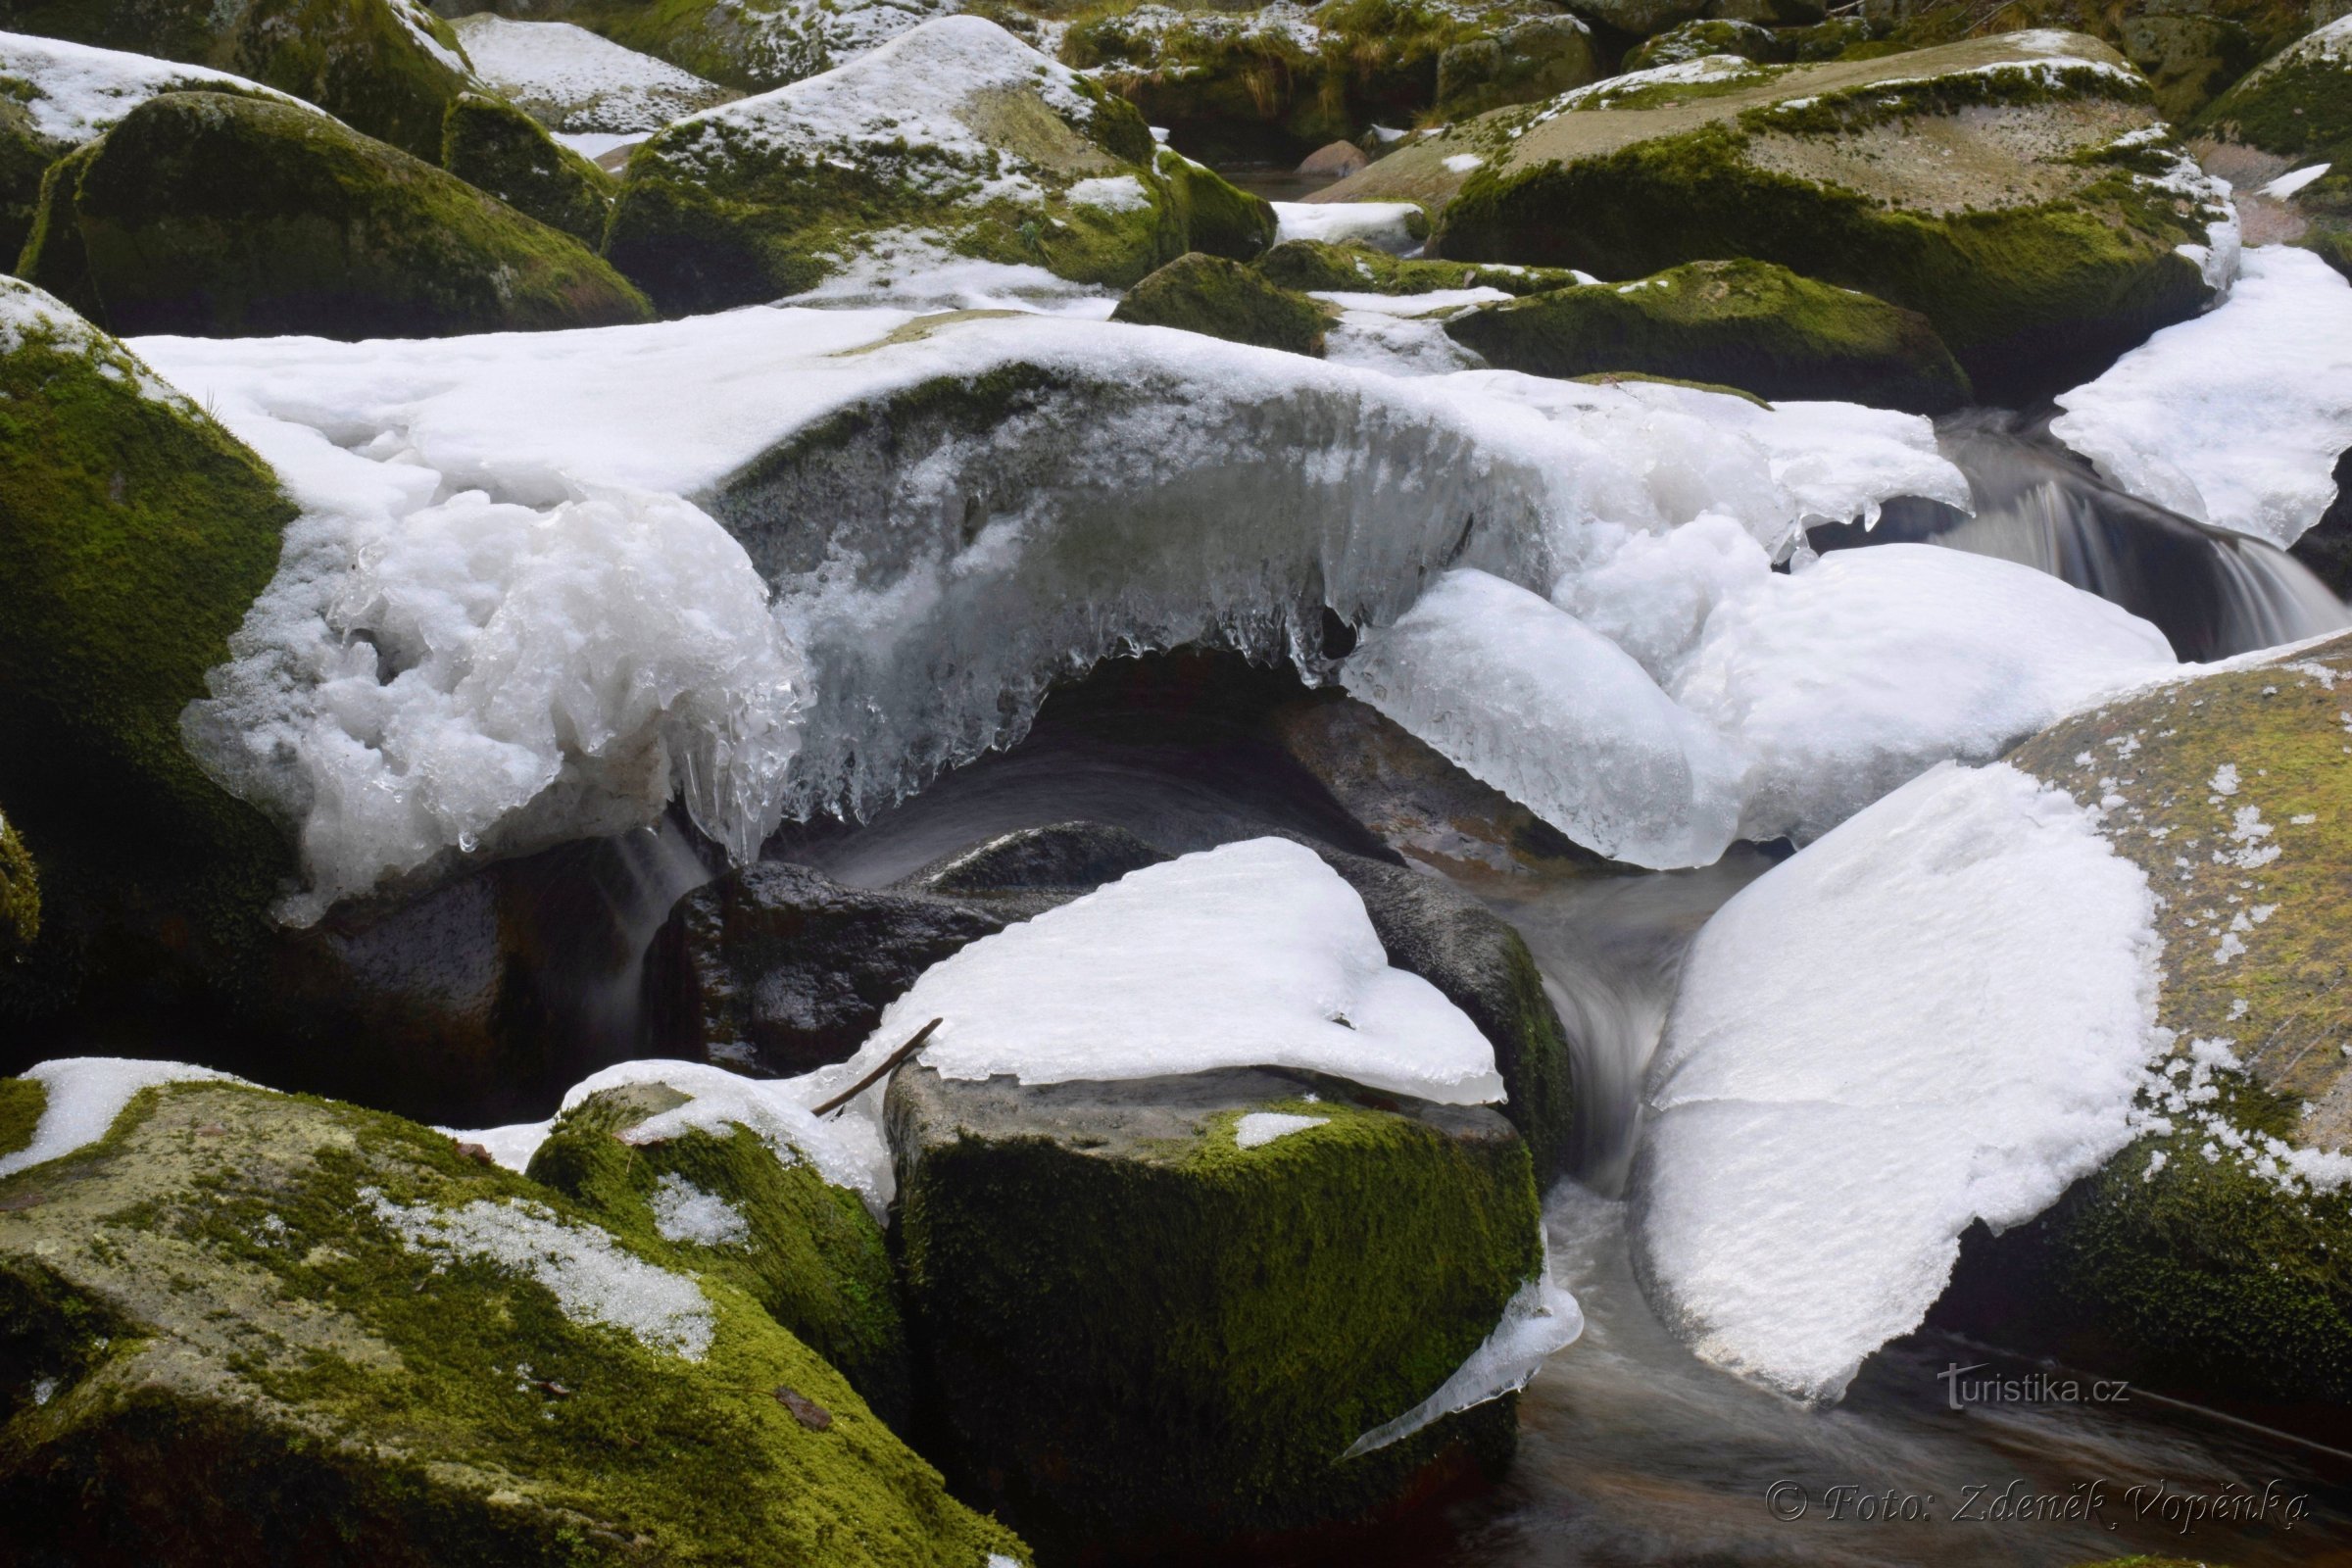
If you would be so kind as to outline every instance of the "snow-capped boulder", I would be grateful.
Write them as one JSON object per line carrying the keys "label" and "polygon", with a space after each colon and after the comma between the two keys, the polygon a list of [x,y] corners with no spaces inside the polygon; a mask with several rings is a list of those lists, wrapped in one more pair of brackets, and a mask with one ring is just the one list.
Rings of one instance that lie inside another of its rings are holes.
{"label": "snow-capped boulder", "polygon": [[1969,401],[1969,382],[1925,317],[1858,292],[1820,283],[1765,262],[1692,262],[1633,282],[1556,288],[1469,310],[1446,320],[1446,332],[1497,368],[1558,377],[1621,371],[1730,386],[1775,400],[1838,400],[1930,414],[1945,413]]}
{"label": "snow-capped boulder", "polygon": [[452,27],[481,80],[552,130],[567,132],[652,132],[682,117],[731,101],[739,92],[566,22],[514,21],[486,10],[452,20]]}
{"label": "snow-capped boulder", "polygon": [[0,0],[0,27],[237,74],[316,105],[358,130],[430,162],[438,156],[443,117],[450,102],[474,79],[450,27],[419,0]]}
{"label": "snow-capped boulder", "polygon": [[[280,1095],[190,1068],[87,1059],[50,1062],[0,1089],[0,1302],[15,1329],[0,1399],[11,1416],[0,1472],[14,1547],[71,1557],[305,1559],[321,1540],[367,1540],[373,1550],[437,1561],[518,1556],[619,1563],[654,1555],[894,1567],[1028,1555],[1006,1530],[964,1509],[823,1356],[769,1316],[758,1289],[769,1237],[803,1211],[753,1215],[763,1193],[585,1185],[590,1203],[484,1161],[441,1132],[347,1104]],[[756,1158],[739,1138],[710,1138],[696,1150],[741,1168]],[[755,1244],[729,1251],[729,1204]]]}
{"label": "snow-capped boulder", "polygon": [[610,324],[643,319],[651,313],[641,295],[576,240],[523,216],[443,171],[305,108],[212,93],[173,93],[153,98],[52,171],[23,262],[24,273],[120,333],[169,332],[222,336],[307,334],[351,339]]}
{"label": "snow-capped boulder", "polygon": [[[1166,160],[1134,109],[980,18],[953,17],[925,24],[841,69],[685,120],[657,135],[630,159],[608,253],[670,314],[764,301],[808,289],[861,257],[959,255],[1040,267],[1076,281],[1125,285],[1194,246],[1188,210],[1160,166]],[[1187,183],[1216,177],[1187,168]]]}
{"label": "snow-capped boulder", "polygon": [[2352,141],[2352,16],[2344,16],[2317,28],[2262,64],[2223,94],[2198,121],[2200,130],[2270,153],[2300,159],[2322,156]]}
{"label": "snow-capped boulder", "polygon": [[1126,292],[1110,318],[1132,324],[1180,328],[1235,342],[1319,357],[1332,317],[1323,307],[1240,263],[1192,252],[1154,270]]}
{"label": "snow-capped boulder", "polygon": [[1404,148],[1317,199],[1407,197],[1444,205],[1431,249],[1446,258],[1580,267],[1611,280],[1634,279],[1693,259],[1750,256],[1926,315],[1986,400],[2034,396],[2087,377],[2157,328],[2197,314],[2233,275],[2237,228],[2223,186],[2206,179],[2159,126],[2144,79],[2104,45],[2081,35],[2041,31],[2001,35],[1886,58],[1781,68],[1717,56],[1600,82],[1537,106],[1499,111]]}

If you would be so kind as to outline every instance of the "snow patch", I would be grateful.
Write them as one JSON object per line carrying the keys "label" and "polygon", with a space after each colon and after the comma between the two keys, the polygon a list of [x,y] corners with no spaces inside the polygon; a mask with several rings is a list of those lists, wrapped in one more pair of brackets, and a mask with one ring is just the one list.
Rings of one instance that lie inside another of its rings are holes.
{"label": "snow patch", "polygon": [[1260,1148],[1291,1134],[1329,1124],[1329,1117],[1277,1112],[1250,1112],[1239,1118],[1233,1131],[1236,1146],[1245,1150]]}
{"label": "snow patch", "polygon": [[0,31],[0,77],[28,85],[29,96],[13,99],[27,113],[34,134],[61,142],[81,143],[98,135],[154,96],[170,92],[227,90],[323,113],[286,94],[230,74],[50,38]]}
{"label": "snow patch", "polygon": [[488,11],[453,20],[452,25],[482,79],[556,129],[570,132],[647,132],[732,96],[730,90],[649,55],[641,54],[569,23],[513,21]]}
{"label": "snow patch", "polygon": [[657,1231],[664,1240],[715,1247],[742,1245],[750,1239],[750,1225],[741,1211],[725,1198],[700,1188],[673,1172],[664,1172],[651,1200]]}
{"label": "snow patch", "polygon": [[23,1076],[43,1085],[45,1106],[26,1147],[0,1156],[0,1178],[74,1152],[103,1139],[130,1101],[144,1089],[181,1082],[219,1082],[244,1085],[244,1080],[208,1068],[184,1063],[111,1057],[66,1057],[47,1060],[27,1069]]}
{"label": "snow patch", "polygon": [[1294,240],[1310,240],[1336,244],[1360,244],[1397,255],[1406,255],[1419,249],[1422,242],[1413,236],[1408,225],[1422,211],[1417,204],[1408,202],[1333,202],[1321,203],[1271,203],[1277,219],[1276,243]]}

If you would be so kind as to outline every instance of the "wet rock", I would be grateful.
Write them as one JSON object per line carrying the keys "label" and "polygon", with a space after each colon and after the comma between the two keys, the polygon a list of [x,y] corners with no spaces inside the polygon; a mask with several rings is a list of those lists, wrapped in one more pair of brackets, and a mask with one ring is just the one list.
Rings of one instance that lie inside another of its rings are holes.
{"label": "wet rock", "polygon": [[1124,296],[1110,317],[1113,321],[1178,328],[1231,341],[1319,358],[1331,318],[1320,304],[1282,287],[1241,263],[1194,253],[1177,259],[1148,275]]}
{"label": "wet rock", "polygon": [[[1515,1398],[1480,1405],[1355,1459],[1337,1459],[1359,1435],[1416,1405],[1452,1373],[1538,1266],[1538,1213],[1525,1147],[1495,1112],[1385,1099],[1325,1080],[1259,1071],[1022,1088],[1009,1079],[952,1083],[921,1066],[899,1072],[888,1097],[910,1315],[925,1356],[950,1471],[1042,1544],[1091,1551],[1212,1549],[1225,1542],[1380,1518],[1452,1475],[1496,1469],[1512,1450]],[[1301,1118],[1280,1137],[1246,1148],[1236,1138],[1243,1116],[1261,1112]]]}
{"label": "wet rock", "polygon": [[1095,822],[1071,821],[1013,831],[934,861],[899,884],[908,890],[1002,903],[1008,900],[1047,907],[1046,901],[1062,902],[1171,857],[1124,828]]}

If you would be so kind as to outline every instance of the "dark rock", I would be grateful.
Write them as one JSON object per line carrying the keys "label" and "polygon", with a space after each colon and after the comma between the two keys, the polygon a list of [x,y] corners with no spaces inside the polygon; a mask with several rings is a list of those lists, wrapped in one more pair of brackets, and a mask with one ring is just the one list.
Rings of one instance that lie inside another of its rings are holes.
{"label": "dark rock", "polygon": [[904,889],[953,896],[1050,895],[1057,902],[1091,890],[1171,857],[1123,828],[1082,820],[1017,830],[934,861],[898,885]]}
{"label": "dark rock", "polygon": [[2289,553],[2308,566],[2339,597],[2352,596],[2352,449],[2348,450],[2337,459],[2332,474],[2337,493],[2329,508],[2292,546]]}

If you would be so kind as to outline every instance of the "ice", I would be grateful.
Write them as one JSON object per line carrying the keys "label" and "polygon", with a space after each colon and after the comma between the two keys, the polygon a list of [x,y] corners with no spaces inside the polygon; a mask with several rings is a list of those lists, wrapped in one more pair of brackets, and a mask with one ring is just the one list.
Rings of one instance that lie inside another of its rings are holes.
{"label": "ice", "polygon": [[2099,837],[2093,813],[2003,762],[1977,769],[1941,765],[1889,795],[1744,889],[1708,921],[1690,950],[1648,1085],[1646,1130],[1632,1184],[1636,1262],[1653,1305],[1701,1357],[1802,1399],[1836,1400],[1869,1352],[1916,1326],[1945,1284],[1963,1231],[1979,1219],[1997,1229],[2027,1221],[2130,1141],[2132,1109],[2155,1049],[2159,948],[2146,879]]}
{"label": "ice", "polygon": [[65,1057],[46,1060],[26,1070],[24,1076],[42,1085],[46,1099],[30,1142],[24,1148],[0,1156],[0,1178],[68,1154],[102,1139],[133,1098],[143,1089],[180,1082],[244,1082],[225,1073],[185,1063],[110,1057]]}
{"label": "ice", "polygon": [[155,95],[170,92],[229,89],[293,105],[300,101],[231,74],[50,38],[0,31],[0,79],[11,80],[10,98],[29,117],[31,130],[44,138],[76,143],[93,138]]}
{"label": "ice", "polygon": [[1333,202],[1321,203],[1272,203],[1277,219],[1276,243],[1294,240],[1311,240],[1337,244],[1360,244],[1397,255],[1408,255],[1418,250],[1423,242],[1413,236],[1408,225],[1423,214],[1419,205],[1409,202]]}
{"label": "ice", "polygon": [[1580,843],[1614,858],[1654,867],[1709,865],[1727,849],[1740,822],[1743,760],[1717,731],[1675,703],[1627,652],[1541,597],[1482,572],[1459,569],[1443,576],[1394,626],[1369,634],[1343,671],[1347,688],[1473,774],[1502,791]]}
{"label": "ice", "polygon": [[1350,1458],[1381,1448],[1449,1414],[1475,1406],[1526,1387],[1551,1356],[1575,1342],[1583,1333],[1584,1317],[1576,1298],[1553,1280],[1547,1249],[1538,1276],[1516,1292],[1493,1333],[1436,1392],[1409,1411],[1361,1435],[1340,1457]]}
{"label": "ice", "polygon": [[513,21],[487,11],[456,19],[451,23],[481,79],[556,129],[570,132],[641,132],[655,130],[679,118],[734,95],[727,89],[661,60],[624,47],[569,23]]}
{"label": "ice", "polygon": [[665,1240],[714,1247],[740,1245],[750,1238],[750,1225],[739,1209],[722,1197],[700,1188],[673,1172],[662,1173],[651,1200],[658,1233]]}
{"label": "ice", "polygon": [[2311,251],[2269,245],[2244,252],[2238,280],[2228,301],[2203,317],[2162,330],[2094,380],[2055,399],[2066,412],[2051,423],[2051,430],[2121,489],[2199,520],[2285,547],[2320,517],[2334,498],[2333,465],[2352,444],[2352,285]]}
{"label": "ice", "polygon": [[1329,1118],[1277,1112],[1250,1112],[1240,1117],[1235,1125],[1234,1136],[1237,1147],[1247,1150],[1263,1147],[1291,1134],[1329,1124]]}
{"label": "ice", "polygon": [[629,1333],[647,1348],[698,1362],[707,1354],[714,1332],[714,1315],[695,1279],[662,1268],[627,1252],[604,1233],[565,1222],[545,1205],[522,1199],[477,1200],[451,1210],[425,1203],[397,1204],[375,1189],[361,1192],[375,1216],[409,1250],[437,1258],[441,1264],[484,1262],[536,1281],[554,1296],[562,1312],[574,1322],[603,1324]]}

